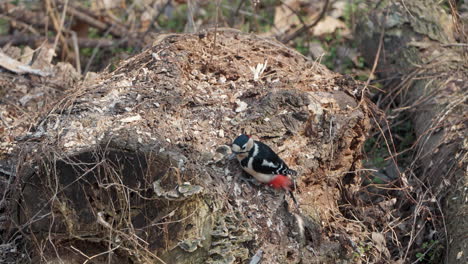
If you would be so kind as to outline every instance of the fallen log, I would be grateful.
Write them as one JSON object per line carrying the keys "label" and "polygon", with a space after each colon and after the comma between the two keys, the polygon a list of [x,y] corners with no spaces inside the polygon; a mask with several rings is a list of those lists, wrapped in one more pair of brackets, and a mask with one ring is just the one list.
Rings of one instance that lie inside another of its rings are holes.
{"label": "fallen log", "polygon": [[[466,199],[467,180],[466,175],[467,150],[466,137],[467,133],[466,118],[468,93],[467,48],[466,43],[467,37],[453,2],[449,1],[452,12],[447,12],[439,3],[421,0],[413,0],[402,3],[391,1],[372,9],[358,25],[356,35],[366,61],[371,64],[378,60],[377,71],[381,79],[385,80],[386,94],[382,101],[386,105],[392,104],[400,106],[392,113],[396,115],[404,113],[410,115],[417,139],[413,147],[413,161],[405,175],[418,175],[410,178],[410,184],[413,191],[412,196],[431,201],[423,206],[430,209],[441,218],[424,219],[424,214],[414,214],[418,205],[414,204],[404,206],[415,211],[411,212],[420,224],[420,231],[414,230],[406,234],[411,237],[408,249],[422,249],[425,242],[436,241],[445,248],[445,263],[465,263],[468,259],[468,238],[465,233],[468,228]],[[382,51],[379,58],[375,57],[379,49],[382,44]]]}

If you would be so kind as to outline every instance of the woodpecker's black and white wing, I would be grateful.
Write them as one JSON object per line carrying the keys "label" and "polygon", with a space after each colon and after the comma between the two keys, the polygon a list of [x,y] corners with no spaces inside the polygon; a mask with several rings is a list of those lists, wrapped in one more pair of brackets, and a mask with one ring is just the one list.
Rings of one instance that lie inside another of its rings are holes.
{"label": "woodpecker's black and white wing", "polygon": [[289,169],[285,162],[268,146],[261,142],[255,141],[255,144],[252,155],[253,160],[251,164],[253,170],[263,174],[280,175],[296,175],[297,173],[296,171]]}

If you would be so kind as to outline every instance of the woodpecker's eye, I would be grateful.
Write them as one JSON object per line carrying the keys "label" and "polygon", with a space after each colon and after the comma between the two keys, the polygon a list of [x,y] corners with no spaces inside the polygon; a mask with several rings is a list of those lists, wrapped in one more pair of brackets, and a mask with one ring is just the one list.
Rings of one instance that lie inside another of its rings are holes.
{"label": "woodpecker's eye", "polygon": [[245,149],[246,148],[245,144],[242,148],[243,149]]}

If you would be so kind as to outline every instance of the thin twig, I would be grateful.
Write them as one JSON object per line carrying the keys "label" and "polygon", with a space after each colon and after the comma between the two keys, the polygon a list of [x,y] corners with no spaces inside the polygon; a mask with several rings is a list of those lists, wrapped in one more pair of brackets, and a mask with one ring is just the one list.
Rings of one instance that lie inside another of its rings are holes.
{"label": "thin twig", "polygon": [[210,64],[211,64],[213,59],[214,53],[214,51],[216,48],[217,35],[218,29],[219,16],[220,0],[217,0],[216,5],[216,12],[215,23],[214,38],[210,60]]}
{"label": "thin twig", "polygon": [[375,57],[372,69],[366,82],[364,87],[362,88],[361,92],[361,96],[360,100],[358,104],[353,110],[357,110],[361,105],[365,99],[365,93],[370,83],[371,79],[375,72],[379,61],[381,52],[383,45],[383,40],[385,35],[385,31],[384,27],[382,27],[381,32],[379,39],[379,43],[377,51]]}
{"label": "thin twig", "polygon": [[62,44],[62,50],[64,54],[68,54],[68,46],[65,38],[63,34],[62,35],[64,22],[65,20],[66,10],[68,6],[68,0],[65,0],[64,8],[62,12],[62,16],[59,22],[57,17],[52,6],[51,0],[45,0],[45,1],[47,12],[51,18],[54,27],[57,34],[55,38],[53,46],[53,50],[56,51],[56,48],[58,44],[59,38]]}
{"label": "thin twig", "polygon": [[[91,15],[85,13],[78,8],[74,6],[70,5],[66,11],[68,14],[85,23],[101,31],[106,31],[107,29],[109,33],[114,36],[119,38],[125,36],[128,32],[119,25],[116,23],[112,23],[114,24],[110,25],[95,18]],[[64,0],[66,1],[64,5],[66,5],[68,1],[69,0]]]}
{"label": "thin twig", "polygon": [[191,33],[193,33],[197,31],[195,27],[196,27],[193,14],[195,10],[194,10],[196,3],[195,4],[193,0],[188,0],[187,3],[188,6],[187,11],[187,21],[188,19],[186,26],[186,32]]}
{"label": "thin twig", "polygon": [[71,33],[72,39],[73,48],[74,48],[76,68],[77,72],[81,75],[81,71],[80,54],[78,40],[76,32],[72,31]]}
{"label": "thin twig", "polygon": [[288,35],[281,39],[282,44],[283,43],[287,43],[292,40],[296,38],[302,34],[306,32],[318,24],[320,20],[324,17],[328,8],[329,0],[325,0],[322,10],[318,17],[317,17],[315,21],[308,25],[304,26],[298,30]]}
{"label": "thin twig", "polygon": [[303,27],[308,27],[308,26],[300,14],[288,4],[284,1],[281,1],[281,4],[285,6],[288,9],[294,14],[295,14],[297,18],[298,18],[301,23]]}
{"label": "thin twig", "polygon": [[468,44],[466,43],[450,43],[446,44],[443,44],[440,46],[445,47],[449,47],[453,46],[460,47],[468,47]]}

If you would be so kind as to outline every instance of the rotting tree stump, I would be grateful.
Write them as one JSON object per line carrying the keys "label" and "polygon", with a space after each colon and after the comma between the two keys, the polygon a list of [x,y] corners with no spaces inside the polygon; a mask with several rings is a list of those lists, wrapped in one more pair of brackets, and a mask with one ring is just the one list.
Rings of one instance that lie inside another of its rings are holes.
{"label": "rotting tree stump", "polygon": [[[36,250],[35,259],[43,261],[65,260],[82,262],[92,257],[95,262],[129,263],[244,263],[261,249],[264,263],[334,263],[351,258],[354,246],[366,238],[359,231],[359,224],[348,221],[341,215],[339,208],[341,198],[340,181],[360,167],[361,149],[369,128],[368,107],[365,100],[360,98],[362,85],[349,78],[335,74],[276,41],[226,29],[202,34],[166,35],[157,40],[151,48],[121,63],[115,71],[88,78],[78,85],[45,116],[32,132],[20,140],[10,155],[16,159],[19,195],[14,196],[17,202],[9,208],[15,222]],[[243,173],[236,161],[227,158],[231,141],[240,133],[247,133],[271,146],[298,173],[296,193],[301,212],[297,211],[282,191],[275,191],[263,185],[249,184],[241,180]],[[302,215],[306,229],[304,237],[298,237],[295,213]]]}

